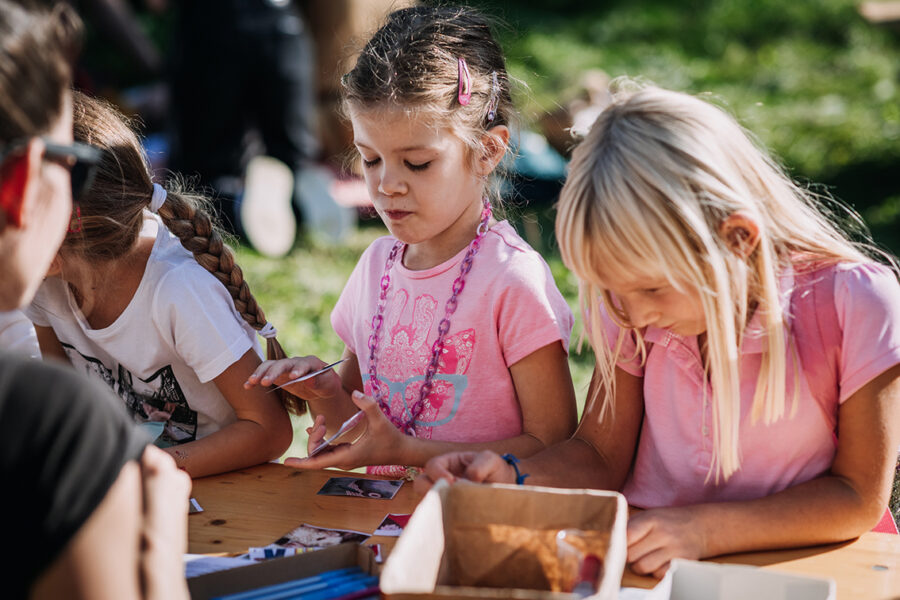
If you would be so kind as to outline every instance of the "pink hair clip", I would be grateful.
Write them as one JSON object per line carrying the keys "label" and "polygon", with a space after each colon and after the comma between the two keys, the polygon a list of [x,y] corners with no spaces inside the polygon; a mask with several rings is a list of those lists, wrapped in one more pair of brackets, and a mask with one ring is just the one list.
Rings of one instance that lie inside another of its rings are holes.
{"label": "pink hair clip", "polygon": [[80,206],[75,203],[73,213],[71,217],[69,226],[66,233],[80,233],[82,230],[82,223],[80,210]]}
{"label": "pink hair clip", "polygon": [[458,100],[460,105],[464,106],[468,105],[471,97],[471,76],[465,59],[460,57],[458,60]]}

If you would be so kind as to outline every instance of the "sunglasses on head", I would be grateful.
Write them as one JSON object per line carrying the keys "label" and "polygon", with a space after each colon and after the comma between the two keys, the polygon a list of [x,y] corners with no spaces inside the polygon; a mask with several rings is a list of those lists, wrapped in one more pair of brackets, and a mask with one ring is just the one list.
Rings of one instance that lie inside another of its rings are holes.
{"label": "sunglasses on head", "polygon": [[[67,145],[58,144],[46,138],[42,138],[45,147],[43,157],[44,159],[57,164],[69,170],[70,174],[72,196],[73,202],[91,187],[97,168],[103,156],[103,151],[99,148],[88,144],[77,142]],[[28,141],[18,142],[0,149],[0,165],[9,157],[27,148]]]}

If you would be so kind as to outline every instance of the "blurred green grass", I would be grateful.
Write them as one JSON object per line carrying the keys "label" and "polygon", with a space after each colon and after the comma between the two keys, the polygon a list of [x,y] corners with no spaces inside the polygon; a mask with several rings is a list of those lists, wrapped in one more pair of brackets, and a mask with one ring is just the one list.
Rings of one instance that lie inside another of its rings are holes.
{"label": "blurred green grass", "polygon": [[868,24],[857,12],[857,2],[850,0],[626,0],[586,3],[575,0],[486,0],[474,3],[500,20],[499,32],[511,73],[525,84],[516,97],[527,124],[575,96],[584,72],[599,68],[612,77],[626,75],[644,78],[663,86],[692,93],[706,93],[728,109],[785,163],[792,175],[801,181],[816,182],[863,214],[879,242],[898,254],[900,247],[900,93],[897,74],[900,63],[900,34]]}

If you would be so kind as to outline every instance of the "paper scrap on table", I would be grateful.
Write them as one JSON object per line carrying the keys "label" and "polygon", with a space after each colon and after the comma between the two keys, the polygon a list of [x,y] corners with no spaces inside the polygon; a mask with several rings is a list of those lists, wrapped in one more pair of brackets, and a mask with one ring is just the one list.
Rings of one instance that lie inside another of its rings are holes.
{"label": "paper scrap on table", "polygon": [[279,558],[288,557],[318,549],[319,548],[299,548],[280,546],[276,544],[272,544],[262,547],[249,547],[247,556],[252,560],[257,562],[274,558]]}
{"label": "paper scrap on table", "polygon": [[350,542],[361,543],[369,538],[371,534],[350,530],[324,528],[306,524],[302,524],[275,541],[271,546],[300,549],[318,549]]}
{"label": "paper scrap on table", "polygon": [[374,532],[373,535],[390,536],[400,536],[403,530],[406,526],[411,516],[410,514],[388,514]]}
{"label": "paper scrap on table", "polygon": [[204,510],[199,504],[196,499],[192,497],[189,504],[189,514],[203,512]]}
{"label": "paper scrap on table", "polygon": [[248,566],[255,563],[247,558],[239,557],[232,557],[212,556],[193,554],[184,554],[185,570],[185,577],[190,578],[206,574],[238,567]]}
{"label": "paper scrap on table", "polygon": [[329,479],[316,495],[343,496],[350,496],[381,499],[392,499],[403,484],[403,480],[377,480],[348,477],[334,477]]}

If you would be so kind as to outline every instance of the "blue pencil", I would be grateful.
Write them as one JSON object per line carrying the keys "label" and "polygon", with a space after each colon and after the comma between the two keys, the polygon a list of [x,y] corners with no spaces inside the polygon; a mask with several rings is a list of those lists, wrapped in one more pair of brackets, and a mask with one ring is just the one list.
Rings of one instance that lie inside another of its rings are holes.
{"label": "blue pencil", "polygon": [[321,592],[303,596],[303,600],[334,600],[340,597],[375,586],[378,582],[378,576],[371,576],[366,578],[356,581],[339,584]]}
{"label": "blue pencil", "polygon": [[372,598],[378,598],[380,595],[380,589],[379,585],[374,585],[357,591],[348,593],[342,596],[331,599],[334,600],[366,600]]}
{"label": "blue pencil", "polygon": [[334,578],[321,582],[306,586],[293,587],[285,589],[269,594],[258,596],[253,600],[288,600],[294,598],[315,598],[322,597],[327,598],[331,596],[333,590],[358,589],[362,583],[364,588],[367,585],[370,578],[363,573],[348,576],[345,578]]}
{"label": "blue pencil", "polygon": [[334,578],[308,585],[284,588],[272,592],[266,588],[261,588],[257,591],[263,594],[254,596],[254,600],[287,600],[295,598],[329,598],[338,590],[342,590],[337,595],[342,595],[344,590],[355,590],[368,586],[371,578],[363,573],[359,573],[340,578]]}
{"label": "blue pencil", "polygon": [[266,594],[270,594],[281,590],[324,583],[356,574],[364,575],[359,567],[348,567],[327,572],[305,578],[290,581],[279,584],[272,585],[214,598],[213,600],[255,600]]}

